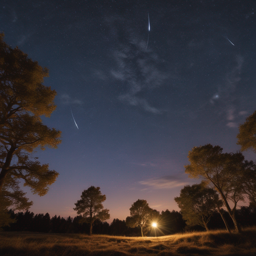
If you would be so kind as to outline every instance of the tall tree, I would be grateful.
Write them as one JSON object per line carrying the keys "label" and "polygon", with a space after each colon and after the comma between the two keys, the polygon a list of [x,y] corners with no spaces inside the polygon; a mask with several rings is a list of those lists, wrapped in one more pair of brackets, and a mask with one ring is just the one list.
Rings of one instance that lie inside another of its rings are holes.
{"label": "tall tree", "polygon": [[240,125],[239,130],[239,132],[237,136],[238,141],[237,144],[241,146],[241,151],[252,149],[255,153],[256,151],[256,110],[254,113],[247,118],[244,124]]}
{"label": "tall tree", "polygon": [[[190,150],[188,156],[190,163],[190,165],[185,166],[185,172],[189,174],[192,178],[203,177],[205,180],[210,182],[218,192],[229,214],[232,219],[237,232],[240,232],[240,228],[235,215],[236,210],[238,202],[244,199],[242,187],[243,189],[243,184],[240,178],[244,170],[244,156],[240,153],[222,153],[223,149],[219,146],[213,146],[210,144],[198,147],[194,147],[191,151]],[[233,207],[230,206],[229,202],[233,203]]]}
{"label": "tall tree", "polygon": [[182,215],[184,220],[186,220],[188,225],[199,225],[204,227],[209,232],[208,223],[213,213],[216,208],[222,206],[222,201],[220,201],[218,195],[215,190],[207,187],[206,188],[204,183],[197,184],[190,186],[186,186],[180,191],[180,196],[175,198],[175,200],[181,210]]}
{"label": "tall tree", "polygon": [[75,205],[76,206],[74,209],[78,214],[82,214],[82,218],[80,222],[81,223],[86,222],[90,224],[90,235],[92,235],[92,230],[94,222],[98,219],[102,221],[104,221],[110,218],[109,211],[108,209],[103,209],[102,201],[103,203],[106,199],[106,196],[101,194],[100,187],[96,187],[92,186],[82,192],[81,199],[76,202]]}
{"label": "tall tree", "polygon": [[22,200],[19,208],[27,209],[30,204],[19,187],[19,181],[23,181],[25,186],[30,187],[33,193],[42,196],[46,194],[50,185],[56,180],[58,173],[53,170],[49,170],[48,164],[42,164],[36,159],[31,159],[29,154],[37,147],[44,149],[46,145],[55,149],[60,142],[60,136],[61,132],[43,125],[40,116],[44,115],[48,118],[56,106],[53,102],[56,92],[49,87],[42,85],[44,77],[48,76],[48,72],[46,68],[42,68],[37,62],[29,59],[27,55],[17,48],[12,49],[3,40],[3,34],[0,34],[0,200],[6,201],[5,210],[12,205],[13,201],[8,199]]}
{"label": "tall tree", "polygon": [[244,164],[244,169],[242,173],[239,173],[239,177],[238,178],[241,183],[242,183],[242,190],[244,193],[248,198],[250,202],[251,206],[256,207],[256,166],[253,161],[245,161]]}
{"label": "tall tree", "polygon": [[137,201],[133,203],[130,209],[130,215],[132,216],[128,216],[126,219],[126,225],[129,227],[133,228],[139,226],[141,230],[141,235],[143,238],[144,234],[144,229],[148,226],[149,222],[152,218],[155,218],[155,213],[154,215],[153,209],[150,208],[146,200],[142,200],[138,199]]}

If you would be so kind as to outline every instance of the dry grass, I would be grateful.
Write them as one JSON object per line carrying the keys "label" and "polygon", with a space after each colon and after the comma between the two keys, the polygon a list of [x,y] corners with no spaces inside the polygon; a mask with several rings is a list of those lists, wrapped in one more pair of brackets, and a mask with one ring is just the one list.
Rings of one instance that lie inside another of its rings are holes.
{"label": "dry grass", "polygon": [[256,255],[256,228],[249,228],[244,230],[242,234],[238,234],[234,233],[230,234],[224,231],[220,231],[189,233],[182,235],[173,235],[153,238],[149,237],[144,238],[136,237],[137,238],[100,235],[89,236],[80,234],[44,234],[38,233],[0,232],[0,256],[12,256],[17,255],[21,256],[30,255],[44,256],[57,255],[65,256],[82,255],[98,256],[102,255],[111,256],[146,255],[170,256],[187,255],[230,255],[234,256],[251,255]]}

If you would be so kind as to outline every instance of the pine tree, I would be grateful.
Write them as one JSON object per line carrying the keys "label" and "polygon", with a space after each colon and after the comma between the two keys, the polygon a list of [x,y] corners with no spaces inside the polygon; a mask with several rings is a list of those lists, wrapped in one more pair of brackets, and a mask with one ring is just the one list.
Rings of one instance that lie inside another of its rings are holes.
{"label": "pine tree", "polygon": [[[44,77],[48,76],[48,70],[42,67],[35,61],[33,61],[17,47],[13,49],[6,44],[3,40],[3,34],[0,34],[0,202],[0,214],[6,214],[8,207],[13,206],[17,210],[27,210],[33,202],[29,202],[19,187],[19,182],[22,181],[24,185],[30,187],[32,193],[42,196],[46,194],[51,184],[56,180],[58,173],[53,170],[49,170],[48,164],[40,164],[37,158],[32,159],[29,153],[33,152],[35,148],[39,147],[44,150],[46,145],[55,149],[60,142],[60,132],[53,128],[51,129],[42,123],[41,116],[49,117],[56,107],[53,102],[56,92],[49,87],[42,85]],[[5,225],[8,221],[6,218]]]}

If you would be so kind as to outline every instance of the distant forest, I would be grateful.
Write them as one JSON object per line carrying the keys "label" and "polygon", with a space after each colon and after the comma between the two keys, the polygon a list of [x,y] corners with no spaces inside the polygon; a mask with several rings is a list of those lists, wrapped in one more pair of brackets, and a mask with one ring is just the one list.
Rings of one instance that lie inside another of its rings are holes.
{"label": "distant forest", "polygon": [[[6,231],[29,231],[34,232],[57,233],[82,233],[89,234],[90,224],[86,223],[80,224],[81,216],[77,216],[74,218],[69,217],[65,218],[58,216],[50,217],[49,213],[43,214],[35,214],[29,211],[16,213],[12,211],[9,211],[11,217],[16,219],[16,222],[7,227],[2,228]],[[183,233],[189,231],[204,231],[205,229],[200,226],[187,226],[180,212],[167,210],[161,212],[159,220],[159,228],[157,231],[157,236],[179,233]],[[111,224],[97,220],[95,222],[93,226],[93,234],[103,234],[121,236],[140,236],[140,228],[131,228],[127,227],[125,220],[114,219]],[[240,207],[242,208],[236,211],[236,217],[242,227],[256,226],[256,208],[252,207]],[[225,229],[225,226],[217,210],[212,216],[209,223],[209,229]],[[229,215],[226,211],[222,210],[231,228],[234,228],[233,223]],[[152,235],[149,229],[145,235]]]}

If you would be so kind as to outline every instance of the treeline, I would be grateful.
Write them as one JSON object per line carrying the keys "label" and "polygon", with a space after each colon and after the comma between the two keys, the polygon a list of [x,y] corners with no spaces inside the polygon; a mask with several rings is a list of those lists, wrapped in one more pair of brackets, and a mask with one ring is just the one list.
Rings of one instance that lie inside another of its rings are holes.
{"label": "treeline", "polygon": [[[56,233],[77,233],[90,234],[90,224],[86,223],[80,224],[82,217],[80,216],[64,218],[56,215],[51,218],[49,214],[35,214],[29,211],[16,213],[12,211],[8,211],[11,217],[16,219],[16,223],[11,223],[9,227],[4,227],[4,231],[28,231],[33,232]],[[184,221],[180,212],[167,210],[160,213],[158,220],[158,228],[156,229],[156,235],[158,236],[181,233],[188,231],[201,231],[205,229],[199,225],[191,226],[187,226],[185,221]],[[140,236],[140,227],[133,228],[127,227],[125,220],[114,219],[111,224],[101,221],[97,219],[94,223],[93,228],[93,234],[101,234],[121,236]],[[256,225],[256,208],[252,207],[240,207],[242,208],[236,211],[237,218],[243,227],[246,227]],[[225,229],[225,226],[217,210],[212,216],[209,223],[209,228],[213,230],[216,229]],[[226,211],[222,210],[223,215],[225,216],[230,226],[234,228],[232,220]],[[151,229],[144,235],[150,236],[154,236],[155,234]]]}

